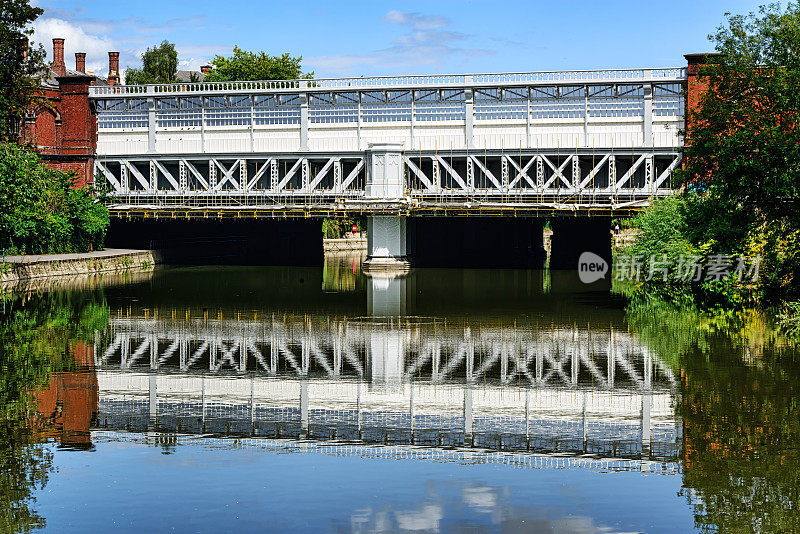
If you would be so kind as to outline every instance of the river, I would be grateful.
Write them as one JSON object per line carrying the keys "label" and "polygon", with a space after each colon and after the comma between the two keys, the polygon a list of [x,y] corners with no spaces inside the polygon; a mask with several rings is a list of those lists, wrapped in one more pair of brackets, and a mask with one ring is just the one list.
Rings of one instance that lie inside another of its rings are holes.
{"label": "river", "polygon": [[634,307],[604,281],[583,285],[575,273],[526,270],[417,269],[403,279],[369,278],[361,273],[359,256],[328,256],[324,268],[262,267],[161,267],[150,273],[132,273],[61,282],[5,296],[2,311],[2,402],[5,416],[0,437],[0,525],[3,531],[240,532],[269,531],[342,532],[592,532],[797,531],[800,527],[800,417],[797,406],[800,372],[797,349],[757,313],[712,318],[654,303]]}

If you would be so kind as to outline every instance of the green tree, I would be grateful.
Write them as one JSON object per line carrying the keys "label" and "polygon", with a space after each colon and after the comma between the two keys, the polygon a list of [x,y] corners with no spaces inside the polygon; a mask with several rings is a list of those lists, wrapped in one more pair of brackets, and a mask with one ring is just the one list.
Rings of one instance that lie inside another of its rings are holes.
{"label": "green tree", "polygon": [[52,169],[43,164],[36,152],[10,143],[0,145],[0,246],[8,252],[34,253],[85,252],[92,245],[96,248],[101,248],[109,222],[108,210],[88,187],[74,188],[74,175]]}
{"label": "green tree", "polygon": [[44,11],[40,8],[31,6],[29,0],[0,0],[0,141],[17,141],[19,134],[19,126],[25,112],[38,103],[37,90],[40,84],[40,77],[45,68],[44,61],[45,53],[43,47],[29,48],[28,44],[32,31],[30,24]]}
{"label": "green tree", "polygon": [[[800,6],[791,2],[784,10],[777,3],[761,7],[758,13],[728,16],[727,23],[710,36],[719,55],[712,58],[699,74],[708,82],[708,89],[702,94],[699,107],[688,115],[687,145],[684,150],[684,168],[676,173],[689,192],[705,197],[706,210],[693,224],[695,241],[706,240],[713,252],[729,252],[735,248],[763,253],[768,263],[765,273],[770,291],[784,293],[796,291],[800,274],[800,258],[787,243],[797,241],[800,230],[800,83]],[[778,249],[785,249],[787,254],[774,254]]]}
{"label": "green tree", "polygon": [[700,95],[699,105],[688,113],[683,165],[675,174],[683,189],[679,199],[657,204],[632,224],[643,232],[635,251],[678,252],[689,245],[703,255],[728,254],[761,257],[758,284],[749,286],[729,283],[704,288],[734,304],[753,297],[766,301],[797,298],[800,294],[800,53],[800,6],[791,2],[784,10],[777,3],[761,7],[758,12],[745,15],[728,15],[727,22],[709,37],[718,51],[700,68],[699,79],[708,86]]}
{"label": "green tree", "polygon": [[728,16],[728,21],[711,36],[720,55],[713,58],[700,72],[708,80],[708,89],[701,98],[700,106],[690,113],[684,169],[677,174],[683,182],[711,192],[728,205],[741,206],[734,216],[749,212],[771,220],[790,218],[800,226],[800,61],[800,9],[796,3],[790,3],[784,11],[776,4],[761,7],[758,14]]}
{"label": "green tree", "polygon": [[284,80],[305,78],[309,79],[313,77],[313,73],[302,73],[302,57],[295,57],[286,52],[280,56],[272,56],[264,52],[253,52],[245,51],[235,46],[231,57],[216,56],[210,63],[214,70],[205,76],[205,81],[232,81],[255,80]]}
{"label": "green tree", "polygon": [[166,83],[172,83],[177,81],[177,72],[178,62],[176,49],[174,44],[164,40],[160,45],[149,48],[142,54],[142,68],[127,68],[125,74],[125,83],[131,85],[136,85]]}

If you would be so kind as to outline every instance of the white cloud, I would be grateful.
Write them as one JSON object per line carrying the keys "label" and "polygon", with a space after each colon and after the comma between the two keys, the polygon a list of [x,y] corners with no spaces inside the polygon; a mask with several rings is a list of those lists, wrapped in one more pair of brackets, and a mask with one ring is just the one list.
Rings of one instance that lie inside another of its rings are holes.
{"label": "white cloud", "polygon": [[437,68],[447,59],[455,57],[469,57],[492,54],[494,51],[458,46],[458,42],[466,42],[470,36],[446,29],[450,24],[449,20],[441,16],[395,11],[388,11],[382,20],[387,23],[405,27],[406,33],[396,38],[389,47],[364,54],[346,54],[321,56],[306,58],[307,64],[319,75],[358,75],[358,69],[376,70],[401,69]]}
{"label": "white cloud", "polygon": [[404,25],[409,25],[418,30],[427,30],[445,27],[449,24],[449,20],[444,17],[438,16],[425,15],[418,13],[409,13],[393,10],[388,12],[383,19],[386,22]]}
{"label": "white cloud", "polygon": [[232,47],[219,45],[205,45],[177,44],[176,48],[179,54],[179,70],[192,70],[199,71],[201,66],[207,65],[212,58],[216,55],[228,55],[232,53]]}
{"label": "white cloud", "polygon": [[105,36],[100,36],[87,33],[82,28],[64,20],[55,18],[40,18],[33,23],[34,34],[33,39],[34,43],[42,43],[47,53],[47,61],[53,61],[52,38],[65,38],[64,53],[66,66],[71,69],[75,69],[75,52],[86,52],[86,68],[100,75],[105,75],[108,70],[108,52],[118,50],[113,40]]}
{"label": "white cloud", "polygon": [[[39,18],[33,24],[34,34],[33,39],[34,43],[42,43],[47,53],[47,62],[52,61],[52,38],[65,38],[65,63],[67,68],[75,69],[74,52],[86,52],[86,68],[99,76],[106,76],[108,72],[108,51],[120,51],[120,69],[122,76],[128,67],[138,67],[141,63],[141,56],[148,46],[155,44],[137,34],[155,32],[156,26],[144,26],[136,29],[133,35],[116,39],[109,38],[106,34],[113,32],[116,27],[126,26],[125,20],[116,22],[96,19],[86,19],[68,20],[52,18]],[[179,44],[175,46],[179,54],[179,70],[199,70],[200,66],[205,65],[217,53],[225,54],[231,52],[231,47],[226,46]]]}
{"label": "white cloud", "polygon": [[178,70],[186,70],[199,71],[200,67],[208,64],[208,59],[204,57],[189,57],[187,58],[179,59],[178,66]]}

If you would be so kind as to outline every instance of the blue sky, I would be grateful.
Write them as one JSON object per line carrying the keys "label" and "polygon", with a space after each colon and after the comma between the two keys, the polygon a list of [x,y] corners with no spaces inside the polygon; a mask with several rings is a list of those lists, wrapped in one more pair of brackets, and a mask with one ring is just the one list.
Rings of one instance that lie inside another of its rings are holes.
{"label": "blue sky", "polygon": [[182,68],[198,69],[216,54],[228,55],[234,46],[277,54],[285,52],[304,56],[304,70],[314,70],[316,77],[357,75],[484,72],[682,66],[684,53],[711,50],[707,35],[724,21],[724,12],[744,13],[755,10],[761,2],[740,0],[674,0],[670,2],[542,0],[469,1],[404,1],[340,2],[206,0],[67,1],[35,0],[46,12],[34,24],[37,38],[50,54],[52,37],[65,37],[67,66],[74,67],[74,52],[87,51],[87,68],[103,75],[107,70],[107,50],[121,52],[121,67],[136,66],[143,49],[164,39],[176,43]]}

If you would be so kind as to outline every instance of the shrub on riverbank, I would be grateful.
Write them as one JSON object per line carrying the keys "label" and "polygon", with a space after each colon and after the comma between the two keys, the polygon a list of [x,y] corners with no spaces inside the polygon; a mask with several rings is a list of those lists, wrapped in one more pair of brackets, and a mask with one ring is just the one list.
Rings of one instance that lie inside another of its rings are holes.
{"label": "shrub on riverbank", "polygon": [[350,233],[353,225],[356,225],[357,231],[362,232],[366,226],[365,221],[357,218],[325,218],[323,220],[322,227],[323,237],[327,239],[336,239],[341,238],[346,234]]}
{"label": "shrub on riverbank", "polygon": [[[660,258],[666,257],[667,261],[673,265],[677,264],[681,256],[690,256],[700,254],[699,250],[688,238],[688,223],[684,203],[681,198],[676,196],[657,201],[627,222],[627,226],[637,231],[634,241],[627,247],[623,249],[626,254],[644,259],[656,256]],[[675,278],[671,275],[670,280]]]}
{"label": "shrub on riverbank", "polygon": [[644,287],[690,289],[703,306],[773,305],[800,298],[800,96],[796,89],[800,84],[800,4],[790,3],[784,8],[777,4],[762,6],[758,12],[747,15],[730,15],[711,37],[718,54],[705,57],[689,90],[700,89],[699,105],[687,111],[683,166],[674,173],[676,184],[682,187],[680,194],[670,199],[658,201],[632,221],[630,225],[641,232],[629,253],[649,256],[666,254],[672,260],[681,254],[703,257],[707,268],[709,260],[716,259],[718,268],[722,256],[758,258],[758,277],[709,277],[706,270],[700,278],[672,276],[666,281],[657,277],[645,282]]}
{"label": "shrub on riverbank", "polygon": [[108,211],[89,187],[76,188],[71,174],[52,169],[43,164],[38,155],[31,150],[12,143],[0,144],[0,248],[5,249],[6,254],[23,253],[29,254],[44,253],[79,252],[102,248],[109,221]]}
{"label": "shrub on riverbank", "polygon": [[[689,292],[699,298],[699,302],[706,305],[737,306],[745,304],[777,304],[800,297],[800,229],[796,228],[789,217],[769,219],[758,214],[743,214],[725,203],[712,188],[704,192],[691,191],[653,202],[651,206],[626,223],[638,231],[637,239],[622,252],[641,262],[642,290],[684,294]],[[728,257],[729,262],[725,276],[708,279],[708,260],[698,277],[688,275],[677,267],[693,258],[711,259],[721,255]],[[758,259],[758,276],[740,276],[736,271],[738,258]],[[658,273],[651,277],[650,259],[664,260],[671,268],[666,280]]]}

